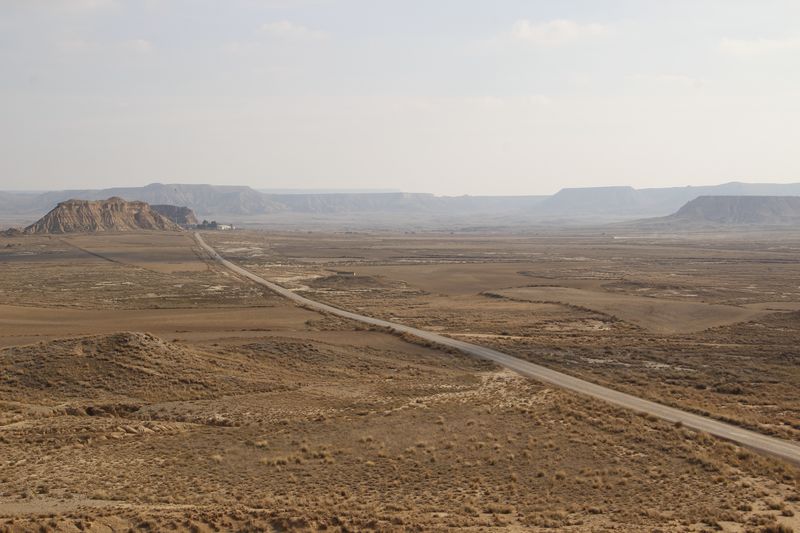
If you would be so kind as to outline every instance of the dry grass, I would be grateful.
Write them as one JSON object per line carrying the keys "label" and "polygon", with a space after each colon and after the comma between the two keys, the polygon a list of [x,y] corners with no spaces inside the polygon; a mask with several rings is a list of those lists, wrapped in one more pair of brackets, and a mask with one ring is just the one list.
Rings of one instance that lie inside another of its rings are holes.
{"label": "dry grass", "polygon": [[[246,311],[260,320],[238,328],[188,320],[167,337],[136,334],[83,336],[0,349],[0,531],[75,530],[382,530],[386,531],[472,529],[607,531],[766,531],[796,527],[800,488],[797,469],[691,431],[537,384],[485,363],[304,311],[287,322],[288,307],[255,307]],[[764,394],[780,394],[794,386],[792,374],[773,380],[788,364],[775,354],[780,334],[792,336],[791,316],[777,316],[762,324],[703,333],[705,341],[757,349],[758,366],[725,364],[725,375],[701,372],[702,352],[686,357],[697,337],[673,339],[643,333],[640,329],[590,310],[528,304],[461,294],[434,296],[401,280],[383,279],[377,287],[327,287],[330,280],[317,283],[316,296],[415,323],[430,320],[430,309],[450,309],[436,319],[442,329],[489,336],[480,341],[522,351],[572,371],[607,379],[626,377],[632,390],[679,391],[674,402],[698,401],[709,410],[723,404],[719,398],[747,399],[756,421],[769,411],[755,404],[754,372],[764,366],[773,386]],[[375,249],[383,262],[397,257],[446,262],[468,252],[488,261],[493,241],[452,242],[436,253],[428,240],[407,237]],[[245,258],[269,272],[317,274],[321,263],[305,264],[285,255],[291,249],[311,257],[313,237],[293,235]],[[699,378],[685,383],[663,378],[664,368],[644,365],[655,346],[668,365],[679,355]],[[106,270],[85,269],[83,291],[106,275]],[[528,242],[509,245],[513,254],[541,253]],[[566,260],[546,267],[572,273],[579,267]],[[58,325],[43,319],[40,334],[47,340]],[[632,366],[587,362],[585,358],[619,359]],[[325,238],[317,253],[331,253],[338,240]],[[371,260],[365,238],[351,252]],[[489,284],[498,284],[514,273],[504,266]],[[250,251],[263,244],[263,234],[250,244],[229,244]],[[116,251],[132,264],[145,265],[145,260]],[[784,408],[792,405],[788,393],[774,399]],[[25,267],[39,277],[35,260]],[[709,380],[706,390],[688,385]],[[165,267],[158,275],[181,276]],[[3,291],[17,279],[0,280]],[[246,240],[246,234],[218,238]],[[475,288],[485,282],[475,273]],[[680,341],[684,351],[671,353]]]}
{"label": "dry grass", "polygon": [[[778,436],[800,439],[800,375],[795,347],[800,341],[800,314],[789,311],[800,306],[800,287],[787,280],[800,279],[797,257],[800,241],[796,233],[776,233],[736,240],[730,236],[690,237],[659,242],[644,239],[612,240],[606,236],[496,236],[491,239],[471,235],[362,237],[340,242],[336,236],[275,236],[270,247],[273,262],[267,263],[256,257],[238,257],[248,267],[337,306],[483,344],[619,389]],[[359,256],[344,263],[365,278],[356,291],[325,282],[326,257],[335,247],[343,257]],[[496,297],[528,290],[562,290],[581,299],[546,303]],[[639,313],[653,331],[642,328],[630,311],[616,314],[601,302],[625,302],[632,299],[654,313]],[[689,329],[677,334],[675,314],[661,312],[665,309],[693,309],[690,322],[678,316]],[[733,318],[720,316],[721,305],[745,322],[719,326]],[[324,254],[313,248],[324,240]]]}

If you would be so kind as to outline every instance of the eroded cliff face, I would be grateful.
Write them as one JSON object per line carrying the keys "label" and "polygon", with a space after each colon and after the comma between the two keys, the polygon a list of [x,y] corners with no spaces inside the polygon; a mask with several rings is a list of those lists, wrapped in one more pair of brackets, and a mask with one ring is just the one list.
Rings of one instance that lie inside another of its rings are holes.
{"label": "eroded cliff face", "polygon": [[193,210],[187,207],[172,205],[151,205],[151,208],[158,213],[170,220],[180,225],[193,225],[198,224],[198,220]]}
{"label": "eroded cliff face", "polygon": [[116,196],[104,201],[69,200],[59,203],[56,207],[35,223],[24,229],[27,234],[55,234],[89,232],[125,231],[144,230],[181,231],[181,227],[152,209],[149,204],[139,201],[126,201]]}

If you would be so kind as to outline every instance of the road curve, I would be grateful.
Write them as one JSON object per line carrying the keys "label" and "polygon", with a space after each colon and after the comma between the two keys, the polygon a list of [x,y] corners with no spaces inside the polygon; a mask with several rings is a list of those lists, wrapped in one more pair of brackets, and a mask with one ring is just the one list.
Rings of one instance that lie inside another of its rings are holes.
{"label": "road curve", "polygon": [[800,445],[781,439],[762,434],[709,418],[684,411],[601,386],[512,356],[492,349],[412,327],[366,316],[344,310],[303,297],[277,284],[264,279],[225,259],[203,240],[199,233],[194,233],[196,241],[215,260],[232,271],[274,292],[308,308],[364,323],[390,329],[395,332],[410,334],[429,341],[456,349],[469,355],[495,362],[522,375],[562,388],[599,399],[624,408],[647,414],[731,441],[756,451],[800,464]]}

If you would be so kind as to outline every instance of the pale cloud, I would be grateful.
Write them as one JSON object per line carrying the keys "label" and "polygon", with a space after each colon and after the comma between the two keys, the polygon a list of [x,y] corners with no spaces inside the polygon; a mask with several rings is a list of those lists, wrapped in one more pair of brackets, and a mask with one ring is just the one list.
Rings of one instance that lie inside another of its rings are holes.
{"label": "pale cloud", "polygon": [[142,39],[135,39],[133,40],[125,41],[119,44],[120,47],[125,50],[137,53],[141,53],[144,54],[153,52],[155,48],[152,42]]}
{"label": "pale cloud", "polygon": [[233,42],[229,42],[222,45],[222,50],[228,53],[232,54],[243,55],[257,50],[261,47],[261,43],[255,42],[235,41]]}
{"label": "pale cloud", "polygon": [[90,51],[97,48],[98,43],[82,39],[65,39],[56,43],[56,46],[59,51],[67,53],[80,53]]}
{"label": "pale cloud", "polygon": [[[319,41],[327,38],[327,33],[309,28],[286,20],[273,22],[267,23],[261,26],[261,31],[270,38],[278,40],[300,42]],[[268,43],[263,39],[248,41],[233,41],[222,44],[222,50],[230,54],[245,56],[252,53],[264,50]]]}
{"label": "pale cloud", "polygon": [[301,40],[310,41],[321,40],[327,37],[326,33],[321,31],[312,29],[298,24],[293,23],[287,20],[280,21],[264,24],[261,29],[271,36],[282,39],[293,40]]}
{"label": "pale cloud", "polygon": [[602,37],[610,34],[610,28],[604,25],[596,23],[588,23],[584,24],[569,20],[561,19],[537,23],[522,19],[515,22],[511,30],[511,37],[516,40],[544,47],[555,47],[569,44],[584,39]]}
{"label": "pale cloud", "polygon": [[109,7],[115,4],[115,0],[61,0],[57,2],[67,7],[75,9],[93,9]]}
{"label": "pale cloud", "polygon": [[0,3],[0,5],[9,5],[13,7],[20,7],[61,11],[75,11],[92,10],[110,7],[116,4],[116,0],[6,0]]}
{"label": "pale cloud", "polygon": [[522,97],[522,101],[528,105],[533,106],[548,106],[552,104],[552,99],[546,95],[540,94],[533,94]]}
{"label": "pale cloud", "polygon": [[505,106],[507,103],[505,99],[494,96],[479,96],[475,97],[455,98],[451,100],[456,103],[471,106],[488,109],[495,108],[499,108]]}
{"label": "pale cloud", "polygon": [[456,109],[465,110],[499,111],[504,110],[510,111],[548,107],[552,104],[552,99],[544,94],[528,94],[530,95],[507,96],[484,95],[459,97],[425,97],[402,99],[399,105],[414,109],[432,112]]}
{"label": "pale cloud", "polygon": [[74,53],[74,54],[105,51],[120,51],[141,54],[145,54],[153,52],[156,49],[152,42],[144,39],[136,39],[109,43],[80,39],[68,39],[57,42],[56,46],[58,50],[64,53]]}
{"label": "pale cloud", "polygon": [[632,80],[639,82],[652,83],[670,86],[677,86],[689,88],[698,88],[702,86],[702,81],[696,78],[687,75],[681,74],[661,73],[663,74],[637,74],[628,77]]}
{"label": "pale cloud", "polygon": [[794,37],[795,38],[773,39],[722,39],[719,45],[721,51],[728,54],[740,57],[752,57],[775,52],[800,49],[800,38]]}
{"label": "pale cloud", "polygon": [[552,101],[548,96],[541,94],[528,94],[530,95],[512,96],[494,96],[490,95],[473,97],[455,98],[450,99],[450,101],[468,106],[483,108],[487,109],[509,107],[520,108],[532,106],[547,106],[551,105]]}

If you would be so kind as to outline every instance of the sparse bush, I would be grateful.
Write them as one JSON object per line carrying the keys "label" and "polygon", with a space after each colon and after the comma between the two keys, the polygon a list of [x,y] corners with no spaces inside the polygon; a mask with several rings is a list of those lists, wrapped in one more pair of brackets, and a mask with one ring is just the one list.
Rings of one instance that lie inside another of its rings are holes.
{"label": "sparse bush", "polygon": [[775,500],[770,500],[766,502],[767,508],[771,510],[782,510],[784,507],[783,503],[779,501]]}
{"label": "sparse bush", "polygon": [[493,502],[486,505],[486,512],[490,513],[499,514],[510,514],[514,512],[514,507],[508,504],[505,504]]}
{"label": "sparse bush", "polygon": [[767,526],[763,527],[760,533],[794,533],[794,530],[790,527],[783,524],[775,524]]}

